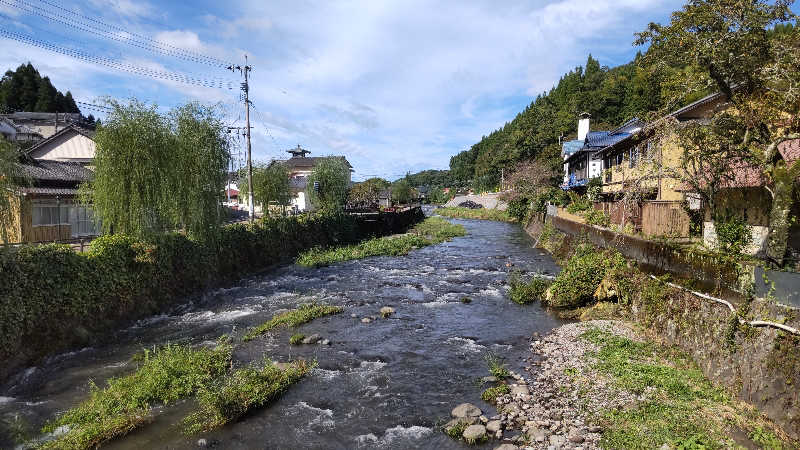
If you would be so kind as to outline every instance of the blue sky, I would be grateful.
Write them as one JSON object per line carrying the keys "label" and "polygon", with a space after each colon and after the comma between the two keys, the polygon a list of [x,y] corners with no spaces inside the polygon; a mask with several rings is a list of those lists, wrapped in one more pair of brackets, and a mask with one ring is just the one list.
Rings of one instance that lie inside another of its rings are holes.
{"label": "blue sky", "polygon": [[[220,68],[145,50],[130,44],[131,32],[219,60],[241,63],[246,52],[253,67],[251,86],[254,158],[260,160],[286,156],[285,150],[299,144],[316,155],[343,154],[354,164],[356,180],[378,175],[394,180],[407,171],[447,167],[449,158],[512,118],[539,93],[550,89],[567,70],[584,63],[589,52],[604,65],[613,66],[629,61],[638,49],[631,46],[634,32],[644,29],[649,21],[664,22],[683,2],[647,0],[474,1],[452,0],[430,1],[400,0],[370,1],[216,1],[88,0],[81,2],[50,0],[0,0],[0,30],[17,33],[136,68],[185,74],[200,80],[212,79],[233,89],[220,89],[147,78],[0,37],[0,69],[13,68],[29,60],[61,90],[70,90],[78,101],[95,102],[107,95],[121,100],[132,96],[167,108],[191,100],[220,104],[230,124],[243,125],[244,116],[238,90],[239,76]],[[100,26],[94,19],[112,26],[111,40],[34,14],[35,7],[94,26]],[[83,18],[58,10],[57,6],[81,13]]]}

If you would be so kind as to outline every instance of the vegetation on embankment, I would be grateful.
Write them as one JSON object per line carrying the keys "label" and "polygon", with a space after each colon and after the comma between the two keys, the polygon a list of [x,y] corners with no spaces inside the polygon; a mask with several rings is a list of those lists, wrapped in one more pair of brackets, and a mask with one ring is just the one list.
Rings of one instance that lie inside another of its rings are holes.
{"label": "vegetation on embankment", "polygon": [[280,326],[295,327],[313,320],[313,319],[339,313],[343,311],[342,307],[317,304],[304,304],[296,309],[284,312],[275,316],[270,320],[252,329],[243,337],[243,341],[248,341],[275,328]]}
{"label": "vegetation on embankment", "polygon": [[737,310],[732,314],[727,306],[666,284],[666,276],[655,279],[641,269],[635,262],[625,260],[616,249],[595,248],[584,235],[566,235],[546,224],[539,235],[539,244],[550,251],[563,268],[545,294],[542,304],[555,308],[559,316],[584,320],[595,319],[621,319],[641,324],[654,341],[678,347],[692,356],[710,380],[753,405],[795,438],[800,437],[800,402],[800,359],[796,356],[800,350],[800,338],[769,327],[755,327],[741,323],[756,320],[784,324],[797,328],[800,324],[797,312],[770,299],[746,298],[734,301]]}
{"label": "vegetation on embankment", "polygon": [[126,434],[150,421],[153,407],[170,404],[196,395],[200,410],[187,417],[183,422],[187,433],[207,431],[238,419],[248,411],[263,406],[277,398],[291,385],[307,374],[313,365],[300,360],[280,367],[267,360],[262,369],[248,368],[232,370],[232,347],[224,337],[215,348],[193,348],[182,345],[168,345],[153,351],[145,351],[139,368],[130,375],[110,379],[102,390],[92,383],[89,398],[77,406],[65,412],[45,426],[42,431],[57,435],[54,439],[33,444],[42,449],[84,449],[97,448],[103,443]]}
{"label": "vegetation on embankment", "polygon": [[407,212],[383,216],[381,221],[367,223],[348,215],[307,216],[267,219],[252,225],[239,224],[223,227],[212,241],[201,241],[176,233],[159,236],[144,241],[121,235],[104,236],[93,241],[89,253],[75,253],[68,246],[51,244],[0,249],[0,339],[3,343],[0,353],[0,381],[21,367],[33,364],[41,357],[74,346],[90,344],[95,336],[130,320],[158,312],[184,297],[284,261],[309,248],[356,243],[365,237],[401,232],[424,217],[418,208]]}
{"label": "vegetation on embankment", "polygon": [[508,222],[517,222],[506,211],[495,209],[487,209],[485,208],[473,209],[461,207],[442,207],[436,209],[434,213],[451,218],[490,220]]}
{"label": "vegetation on embankment", "polygon": [[673,448],[725,448],[737,445],[731,437],[741,429],[755,444],[763,448],[780,449],[785,442],[773,431],[774,425],[763,419],[753,408],[732,399],[722,388],[716,387],[706,378],[689,355],[675,348],[637,341],[595,327],[582,334],[581,338],[597,346],[598,350],[588,356],[594,360],[592,368],[610,380],[610,388],[635,395],[639,399],[634,406],[625,409],[607,408],[597,412],[593,420],[603,425],[604,430],[600,445],[605,448],[657,448],[666,443]]}
{"label": "vegetation on embankment", "polygon": [[308,267],[319,267],[345,261],[383,255],[395,256],[408,254],[411,250],[448,241],[453,238],[466,235],[466,231],[463,226],[454,224],[444,219],[436,217],[430,217],[409,230],[407,234],[374,238],[354,245],[331,248],[315,248],[301,254],[297,259],[298,264]]}

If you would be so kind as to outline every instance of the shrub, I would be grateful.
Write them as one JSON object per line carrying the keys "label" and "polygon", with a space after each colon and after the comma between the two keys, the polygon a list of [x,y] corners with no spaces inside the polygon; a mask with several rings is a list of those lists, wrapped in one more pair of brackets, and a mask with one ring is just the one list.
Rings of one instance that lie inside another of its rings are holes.
{"label": "shrub", "polygon": [[292,335],[289,340],[290,345],[298,345],[302,343],[302,341],[305,337],[305,335],[301,333],[297,333],[297,334]]}
{"label": "shrub", "polygon": [[568,191],[567,193],[570,199],[570,203],[567,207],[567,212],[571,214],[578,214],[589,209],[593,207],[591,202],[588,198],[584,196],[580,196],[572,191]]}
{"label": "shrub", "polygon": [[526,198],[519,197],[509,201],[507,211],[506,209],[507,214],[518,222],[524,223],[527,217],[529,211],[530,205],[530,201]]}
{"label": "shrub", "polygon": [[499,379],[509,378],[511,372],[506,368],[506,364],[503,362],[503,358],[496,355],[492,353],[487,353],[484,357],[486,361],[488,370],[491,375]]}
{"label": "shrub", "polygon": [[731,219],[715,222],[715,228],[719,247],[722,252],[734,255],[738,255],[752,242],[752,236],[750,228],[743,220],[736,218],[729,218]]}
{"label": "shrub", "polygon": [[594,208],[590,208],[582,214],[587,224],[595,225],[608,228],[610,225],[610,219],[608,215],[602,211]]}
{"label": "shrub", "polygon": [[610,271],[624,267],[624,260],[619,252],[613,251],[603,252],[585,244],[579,246],[575,254],[567,261],[566,265],[556,278],[550,288],[552,296],[548,303],[552,306],[558,308],[573,308],[585,305],[592,300],[595,291],[600,283]]}
{"label": "shrub", "polygon": [[540,275],[536,274],[526,279],[522,275],[520,271],[514,271],[511,275],[509,282],[510,289],[509,294],[511,300],[519,304],[527,304],[544,298],[545,292],[552,282],[548,279]]}

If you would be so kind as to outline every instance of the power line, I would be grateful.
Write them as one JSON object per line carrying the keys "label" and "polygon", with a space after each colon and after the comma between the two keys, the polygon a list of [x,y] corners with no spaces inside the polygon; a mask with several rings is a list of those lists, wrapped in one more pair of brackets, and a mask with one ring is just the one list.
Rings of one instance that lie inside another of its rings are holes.
{"label": "power line", "polygon": [[45,0],[39,1],[56,9],[100,25],[100,27],[64,15],[49,9],[32,4],[24,0],[0,0],[0,3],[40,16],[51,21],[56,22],[109,39],[168,56],[202,64],[223,68],[231,64],[230,63],[217,58],[152,39],[142,35],[128,31],[120,27],[106,23],[98,19],[84,15]]}
{"label": "power line", "polygon": [[156,79],[165,80],[211,88],[226,89],[232,89],[232,83],[220,79],[214,80],[199,78],[177,73],[161,71],[145,68],[103,57],[93,55],[76,50],[63,47],[19,33],[0,28],[0,36],[36,47],[82,60],[86,62]]}

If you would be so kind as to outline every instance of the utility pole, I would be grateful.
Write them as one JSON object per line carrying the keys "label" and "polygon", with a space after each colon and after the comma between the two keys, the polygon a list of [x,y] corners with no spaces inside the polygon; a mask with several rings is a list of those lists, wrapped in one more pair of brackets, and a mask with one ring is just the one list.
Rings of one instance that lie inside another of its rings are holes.
{"label": "utility pole", "polygon": [[251,132],[249,112],[249,85],[248,78],[252,67],[248,65],[248,58],[245,54],[245,66],[228,66],[229,70],[234,71],[238,70],[244,77],[244,83],[242,83],[241,88],[244,92],[244,100],[246,108],[246,130],[247,150],[248,184],[248,204],[249,220],[252,225],[254,218],[254,204],[252,178],[251,136]]}

